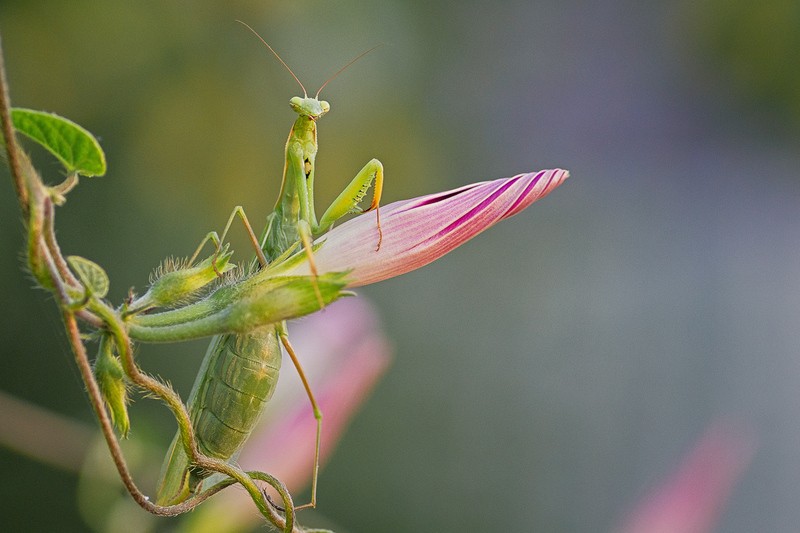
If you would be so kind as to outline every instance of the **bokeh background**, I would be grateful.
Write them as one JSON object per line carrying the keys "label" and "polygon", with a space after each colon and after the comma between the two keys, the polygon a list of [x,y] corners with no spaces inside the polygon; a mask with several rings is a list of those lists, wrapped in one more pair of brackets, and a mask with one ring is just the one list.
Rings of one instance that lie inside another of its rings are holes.
{"label": "bokeh background", "polygon": [[[377,43],[384,43],[324,89],[333,111],[320,123],[318,210],[323,208],[366,161],[377,156],[386,166],[385,202],[554,165],[570,169],[573,177],[547,199],[423,270],[358,291],[377,306],[396,353],[393,366],[355,420],[322,475],[319,514],[339,531],[602,531],[612,529],[643,494],[669,472],[709,425],[721,418],[749,428],[760,446],[722,514],[720,532],[795,531],[800,523],[800,341],[800,154],[800,10],[794,0],[675,2],[608,1],[385,1],[350,3],[320,1],[1,1],[0,24],[14,104],[67,115],[100,137],[111,167],[107,177],[83,181],[58,215],[58,234],[65,252],[94,259],[111,273],[113,301],[121,301],[130,286],[144,287],[150,270],[166,255],[188,255],[208,230],[221,228],[233,206],[242,203],[253,221],[263,219],[277,196],[286,134],[293,118],[287,102],[299,89],[266,49],[234,20],[242,19],[260,31],[312,91],[347,60]],[[53,303],[21,270],[22,231],[6,171],[0,194],[0,259],[0,390],[92,428],[93,421]],[[78,475],[0,448],[0,517],[11,531],[84,531],[89,528],[77,505]],[[139,353],[141,364],[188,392],[205,344],[201,342],[175,347],[148,347]],[[163,450],[175,430],[165,409],[141,399],[133,411],[136,438]],[[38,167],[57,181],[59,165],[43,157]],[[147,522],[161,532],[177,527],[174,518]],[[58,447],[60,437],[44,428],[40,442]],[[247,250],[244,236],[234,234],[234,249]]]}

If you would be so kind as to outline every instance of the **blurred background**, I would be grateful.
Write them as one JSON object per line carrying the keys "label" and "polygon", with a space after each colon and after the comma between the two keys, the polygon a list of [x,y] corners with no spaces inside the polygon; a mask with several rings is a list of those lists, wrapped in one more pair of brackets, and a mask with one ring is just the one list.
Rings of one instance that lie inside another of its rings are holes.
{"label": "blurred background", "polygon": [[[257,28],[312,92],[349,59],[377,43],[384,43],[324,89],[333,111],[320,122],[317,204],[320,213],[369,158],[378,157],[387,168],[383,203],[540,168],[567,167],[573,177],[550,196],[427,268],[357,291],[376,306],[394,349],[394,362],[342,439],[321,477],[318,515],[338,531],[605,531],[613,529],[644,494],[672,471],[709,425],[722,418],[747,429],[760,444],[720,517],[720,532],[797,531],[800,476],[800,274],[800,153],[800,10],[792,0],[676,2],[380,1],[350,5],[327,1],[1,1],[0,25],[14,105],[59,112],[99,135],[110,165],[107,177],[82,181],[57,216],[58,235],[64,252],[88,257],[105,267],[112,280],[111,301],[120,302],[131,286],[144,287],[150,271],[167,255],[189,255],[208,230],[222,228],[233,205],[242,204],[253,222],[270,212],[278,192],[285,139],[293,118],[287,101],[300,91],[291,77],[236,18]],[[0,194],[0,297],[7,312],[0,324],[0,391],[95,429],[93,419],[54,304],[22,270],[23,231],[6,170]],[[86,503],[78,504],[79,475],[0,448],[0,514],[9,530],[88,531]],[[138,354],[142,367],[167,378],[186,395],[206,344],[202,341],[178,346],[145,346]],[[158,453],[141,461],[156,470],[175,426],[158,403],[140,399],[131,412],[136,441]],[[177,519],[154,519],[130,529],[174,530]],[[52,182],[59,181],[60,166],[44,156],[36,164]],[[60,438],[56,426],[42,431],[41,442],[58,448]],[[232,240],[240,260],[249,256],[245,237],[237,231]]]}

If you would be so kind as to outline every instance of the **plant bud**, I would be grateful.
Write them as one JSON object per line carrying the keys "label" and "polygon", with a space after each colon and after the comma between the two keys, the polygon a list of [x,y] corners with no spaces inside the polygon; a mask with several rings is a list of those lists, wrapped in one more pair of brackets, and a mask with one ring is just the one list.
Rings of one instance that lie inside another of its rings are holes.
{"label": "plant bud", "polygon": [[161,267],[162,272],[158,273],[146,294],[131,304],[128,310],[130,313],[139,312],[156,307],[166,307],[178,304],[182,302],[216,279],[222,274],[236,267],[228,262],[233,252],[228,252],[226,245],[215,258],[210,256],[195,266],[179,268],[167,271],[171,267],[167,265]]}
{"label": "plant bud", "polygon": [[130,424],[127,408],[128,394],[122,364],[118,357],[112,353],[110,340],[106,336],[101,340],[100,349],[94,367],[94,375],[100,387],[101,393],[110,413],[113,422],[124,439],[129,432]]}

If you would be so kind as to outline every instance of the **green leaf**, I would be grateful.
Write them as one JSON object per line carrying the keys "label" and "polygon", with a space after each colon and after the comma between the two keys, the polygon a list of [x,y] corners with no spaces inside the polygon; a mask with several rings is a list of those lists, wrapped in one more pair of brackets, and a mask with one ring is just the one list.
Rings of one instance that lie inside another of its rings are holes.
{"label": "green leaf", "polygon": [[62,162],[68,173],[77,173],[88,177],[105,175],[106,169],[105,155],[96,139],[91,133],[72,121],[51,113],[19,108],[13,108],[12,113],[12,118],[15,129],[43,146]]}
{"label": "green leaf", "polygon": [[66,258],[70,266],[89,292],[99,298],[105,297],[108,292],[110,283],[108,276],[102,267],[89,260],[79,256],[70,256]]}

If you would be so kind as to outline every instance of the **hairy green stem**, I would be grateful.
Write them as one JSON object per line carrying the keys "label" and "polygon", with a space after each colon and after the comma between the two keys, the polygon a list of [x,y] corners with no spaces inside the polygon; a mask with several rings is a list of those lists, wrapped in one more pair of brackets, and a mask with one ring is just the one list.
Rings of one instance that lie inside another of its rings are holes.
{"label": "hairy green stem", "polygon": [[22,167],[17,154],[21,152],[18,148],[11,118],[9,93],[5,69],[4,56],[2,48],[2,43],[0,41],[0,120],[2,123],[2,130],[5,141],[6,151],[15,187],[20,203],[24,218],[27,218],[28,210],[28,191],[23,176]]}
{"label": "hairy green stem", "polygon": [[115,340],[126,374],[135,384],[159,397],[170,408],[178,423],[185,451],[195,465],[204,469],[224,474],[234,479],[245,488],[262,514],[278,527],[290,533],[293,529],[294,509],[291,497],[282,484],[276,479],[265,474],[263,480],[268,482],[278,491],[286,506],[287,511],[284,519],[266,502],[258,486],[254,483],[253,478],[236,466],[207,456],[200,451],[196,441],[188,412],[185,406],[173,389],[161,382],[141,372],[133,360],[133,355],[129,338],[125,329],[125,325],[113,310],[103,306],[98,308],[99,313]]}
{"label": "hairy green stem", "polygon": [[54,260],[60,276],[70,287],[81,290],[82,286],[78,279],[76,278],[68,267],[61,253],[60,248],[55,237],[55,230],[54,226],[55,212],[52,200],[46,197],[44,204],[44,222],[43,235],[44,241]]}
{"label": "hairy green stem", "polygon": [[144,509],[153,514],[164,516],[177,516],[193,509],[220,489],[210,493],[204,492],[177,505],[169,506],[161,506],[153,504],[146,495],[142,493],[135,483],[125,461],[110,419],[104,407],[101,393],[98,385],[93,375],[88,357],[80,337],[80,333],[73,313],[63,308],[62,316],[81,376],[87,389],[90,402],[99,422],[113,461],[126,488],[135,501]]}

